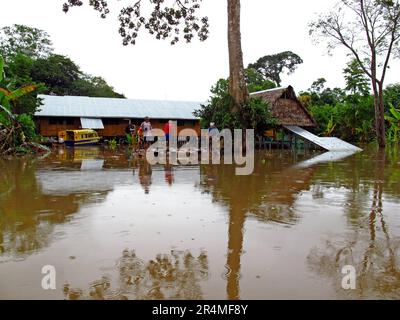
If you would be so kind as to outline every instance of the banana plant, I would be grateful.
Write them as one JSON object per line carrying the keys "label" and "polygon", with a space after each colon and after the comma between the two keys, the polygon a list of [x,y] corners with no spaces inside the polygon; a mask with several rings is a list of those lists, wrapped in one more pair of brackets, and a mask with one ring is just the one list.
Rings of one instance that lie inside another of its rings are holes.
{"label": "banana plant", "polygon": [[328,123],[324,133],[326,137],[331,137],[336,128],[336,123],[335,125],[333,117],[332,115]]}
{"label": "banana plant", "polygon": [[399,142],[400,136],[400,109],[394,108],[393,104],[389,104],[390,110],[389,108],[390,115],[385,115],[385,120],[388,121],[388,122],[390,126],[387,132],[388,137],[389,141],[395,142]]}
{"label": "banana plant", "polygon": [[4,69],[5,65],[3,57],[0,54],[0,105],[4,106],[5,107],[9,110],[11,110],[12,103],[14,102],[21,97],[31,92],[35,91],[38,87],[37,85],[32,85],[34,84],[24,86],[20,88],[14,90],[10,88],[10,85],[3,87],[1,86],[3,83],[5,79],[5,74]]}

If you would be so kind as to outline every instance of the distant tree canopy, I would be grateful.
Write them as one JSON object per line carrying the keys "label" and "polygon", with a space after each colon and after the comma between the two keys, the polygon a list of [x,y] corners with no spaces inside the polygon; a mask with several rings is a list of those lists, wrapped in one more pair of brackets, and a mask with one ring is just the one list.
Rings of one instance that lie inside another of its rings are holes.
{"label": "distant tree canopy", "polygon": [[63,95],[89,96],[92,97],[104,97],[125,98],[122,94],[116,93],[112,87],[108,85],[106,81],[102,78],[84,74],[76,64],[70,58],[60,55],[50,55],[49,57],[35,60],[33,63],[31,72],[32,78],[47,85],[44,92],[48,94]]}
{"label": "distant tree canopy", "polygon": [[33,61],[32,66],[31,75],[34,80],[45,84],[47,88],[46,93],[58,95],[67,95],[71,93],[71,88],[74,82],[80,79],[81,72],[78,66],[69,58],[61,55],[51,55],[46,58],[41,58]]}
{"label": "distant tree canopy", "polygon": [[296,54],[290,51],[286,51],[280,53],[271,55],[267,55],[258,59],[255,63],[249,64],[248,68],[251,68],[256,70],[263,76],[265,80],[270,80],[275,82],[280,87],[282,82],[281,76],[285,71],[288,75],[292,73],[296,70],[297,66],[303,63],[303,60]]}
{"label": "distant tree canopy", "polygon": [[260,74],[257,70],[250,68],[249,68],[245,70],[245,74],[246,82],[248,87],[249,93],[270,89],[276,88],[276,84],[272,81],[264,78],[262,74]]}
{"label": "distant tree canopy", "polygon": [[14,25],[5,27],[0,30],[0,54],[6,60],[17,54],[23,54],[32,58],[33,59],[46,57],[53,52],[52,43],[49,36],[45,31],[23,25],[15,24]]}
{"label": "distant tree canopy", "polygon": [[122,94],[117,93],[103,78],[86,74],[80,70],[79,66],[68,57],[58,54],[53,54],[54,50],[49,36],[46,32],[39,29],[21,25],[14,25],[0,29],[0,53],[5,59],[5,72],[9,80],[9,84],[12,88],[16,88],[29,84],[33,84],[37,85],[38,90],[24,96],[15,103],[13,112],[33,114],[39,105],[36,95],[40,93],[59,95],[74,95],[81,96],[102,97],[125,98]]}
{"label": "distant tree canopy", "polygon": [[114,88],[109,85],[102,77],[83,74],[80,78],[73,83],[71,89],[71,95],[78,95],[93,97],[99,97],[120,98],[125,98],[125,96],[114,91]]}

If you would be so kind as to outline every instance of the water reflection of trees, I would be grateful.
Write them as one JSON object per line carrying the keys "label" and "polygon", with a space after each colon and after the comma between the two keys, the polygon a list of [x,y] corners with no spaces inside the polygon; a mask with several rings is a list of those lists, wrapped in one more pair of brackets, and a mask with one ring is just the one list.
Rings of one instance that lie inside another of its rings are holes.
{"label": "water reflection of trees", "polygon": [[[377,178],[376,172],[380,171],[379,178],[382,184],[386,198],[399,202],[400,190],[400,152],[399,148],[387,148],[387,150],[377,150],[371,149],[348,158],[344,161],[328,163],[315,173],[312,183],[315,191],[320,193],[320,197],[324,197],[324,186],[333,187],[337,189],[344,188],[350,191],[348,195],[355,198],[349,198],[349,200],[355,199],[362,202],[369,197],[371,189],[372,191]],[[355,205],[356,209],[359,206]]]}
{"label": "water reflection of trees", "polygon": [[46,247],[51,241],[55,226],[67,222],[72,215],[77,212],[81,203],[87,200],[88,196],[84,194],[52,195],[43,193],[35,175],[36,169],[36,160],[24,158],[0,161],[0,254],[10,256],[16,256],[20,257],[31,253]]}
{"label": "water reflection of trees", "polygon": [[229,220],[227,264],[227,298],[231,300],[240,299],[240,278],[241,258],[243,251],[243,230],[246,217],[251,217],[263,222],[289,225],[297,223],[298,219],[294,205],[297,198],[303,190],[308,190],[315,169],[311,168],[299,170],[290,168],[299,160],[294,157],[290,157],[285,153],[266,153],[256,154],[254,173],[249,176],[237,176],[233,165],[211,166],[201,166],[201,187],[203,191],[211,194],[214,201],[222,203],[229,208]]}
{"label": "water reflection of trees", "polygon": [[294,205],[299,195],[310,188],[310,183],[315,171],[314,167],[299,170],[290,168],[298,161],[294,156],[287,153],[273,153],[265,152],[256,155],[254,173],[248,176],[237,176],[235,170],[235,166],[229,165],[214,166],[210,165],[201,167],[201,187],[203,191],[212,195],[213,201],[219,202],[234,210],[237,210],[248,216],[264,222],[273,222],[281,224],[293,224],[297,222],[298,218]]}
{"label": "water reflection of trees", "polygon": [[209,271],[207,252],[203,251],[196,257],[191,252],[173,251],[170,254],[158,255],[152,260],[146,262],[138,257],[134,251],[124,250],[120,259],[116,262],[117,279],[114,283],[110,277],[104,276],[100,279],[91,283],[88,289],[73,288],[68,284],[64,284],[64,293],[67,299],[84,299],[107,300],[116,299],[153,300],[198,300],[203,299],[203,295],[200,282],[208,279]]}
{"label": "water reflection of trees", "polygon": [[[322,245],[316,247],[312,250],[307,258],[308,265],[312,271],[321,276],[328,279],[332,282],[333,287],[339,296],[350,298],[400,298],[400,268],[399,261],[400,237],[396,236],[390,235],[383,213],[377,208],[371,210],[370,215],[364,226],[343,238],[341,237],[328,240]],[[345,265],[351,265],[355,267],[357,271],[357,290],[344,291],[341,287],[342,275],[340,272]]]}
{"label": "water reflection of trees", "polygon": [[[369,172],[362,176],[353,175],[353,183],[347,185],[350,189],[348,200],[352,205],[346,208],[345,212],[352,229],[344,237],[329,239],[322,245],[313,249],[307,259],[308,266],[316,273],[331,280],[334,288],[339,295],[348,298],[400,298],[400,236],[391,234],[383,208],[384,189],[390,192],[394,191],[391,187],[394,181],[390,179],[394,172],[387,173],[385,169],[389,168],[385,152],[378,152],[374,162],[374,170]],[[343,276],[340,272],[344,265],[353,265],[357,271],[357,290],[344,291],[341,287],[341,281]],[[361,178],[368,187],[363,185],[360,193],[360,185],[356,184]],[[370,198],[370,208],[365,211],[365,205]],[[389,161],[394,160],[389,157]]]}

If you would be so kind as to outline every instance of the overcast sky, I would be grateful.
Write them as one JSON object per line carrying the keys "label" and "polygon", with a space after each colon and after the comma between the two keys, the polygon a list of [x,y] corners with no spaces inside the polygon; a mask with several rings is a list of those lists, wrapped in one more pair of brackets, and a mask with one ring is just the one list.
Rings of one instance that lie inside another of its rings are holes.
{"label": "overcast sky", "polygon": [[[157,99],[203,101],[208,98],[210,88],[219,78],[228,76],[228,68],[226,0],[203,0],[202,13],[210,18],[210,38],[205,42],[193,41],[190,45],[182,42],[172,47],[168,41],[158,41],[144,33],[139,35],[136,46],[123,47],[118,31],[117,15],[121,4],[133,2],[135,0],[109,0],[110,9],[116,8],[105,20],[101,19],[97,12],[87,6],[72,9],[67,15],[62,12],[62,5],[66,0],[0,0],[1,8],[0,27],[15,24],[23,24],[45,30],[50,34],[56,53],[67,55],[80,66],[83,71],[90,74],[102,76],[118,91],[133,99]],[[331,8],[337,0],[242,0],[242,42],[245,66],[262,56],[288,50],[295,52],[303,58],[304,62],[293,75],[284,77],[283,85],[293,85],[296,91],[306,90],[316,78],[326,77],[329,86],[343,86],[342,70],[349,59],[343,50],[337,50],[332,57],[328,56],[324,45],[313,45],[308,34],[308,24],[319,13]],[[399,63],[392,64],[386,84],[399,81],[397,75],[400,70]]]}

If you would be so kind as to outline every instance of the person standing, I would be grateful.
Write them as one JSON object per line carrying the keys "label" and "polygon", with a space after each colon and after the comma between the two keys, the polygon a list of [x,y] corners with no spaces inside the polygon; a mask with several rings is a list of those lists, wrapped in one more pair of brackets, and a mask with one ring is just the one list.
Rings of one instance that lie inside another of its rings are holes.
{"label": "person standing", "polygon": [[218,137],[219,131],[217,127],[216,127],[214,122],[211,122],[208,131],[208,137],[209,149],[212,150],[214,143],[213,145],[213,140]]}
{"label": "person standing", "polygon": [[217,135],[218,131],[218,128],[216,127],[214,122],[212,122],[211,121],[210,126],[208,130],[209,136],[212,136],[210,137]]}
{"label": "person standing", "polygon": [[172,121],[170,120],[165,124],[164,129],[166,144],[167,151],[169,148],[169,142],[171,137],[170,137],[172,126]]}
{"label": "person standing", "polygon": [[145,117],[144,122],[142,122],[141,126],[143,134],[145,147],[146,149],[149,147],[151,140],[151,136],[152,126],[149,117]]}
{"label": "person standing", "polygon": [[127,139],[128,144],[135,145],[136,125],[130,122],[129,123],[126,129],[126,135],[131,137],[129,138],[131,139]]}

